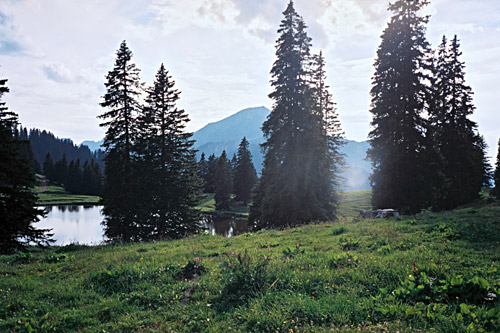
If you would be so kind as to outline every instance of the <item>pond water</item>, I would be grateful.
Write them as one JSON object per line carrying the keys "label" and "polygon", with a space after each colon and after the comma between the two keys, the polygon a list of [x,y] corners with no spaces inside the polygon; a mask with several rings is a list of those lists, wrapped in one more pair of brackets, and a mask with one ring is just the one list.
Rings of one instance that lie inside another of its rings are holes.
{"label": "pond water", "polygon": [[[102,221],[104,216],[101,213],[102,206],[60,205],[62,206],[50,206],[45,208],[48,213],[46,217],[36,224],[36,227],[40,229],[52,229],[53,237],[56,241],[53,245],[65,245],[73,243],[92,245],[96,245],[104,242]],[[225,237],[232,237],[249,231],[249,227],[246,219],[232,216],[224,216],[204,215],[203,223],[208,232],[214,235],[221,235]]]}

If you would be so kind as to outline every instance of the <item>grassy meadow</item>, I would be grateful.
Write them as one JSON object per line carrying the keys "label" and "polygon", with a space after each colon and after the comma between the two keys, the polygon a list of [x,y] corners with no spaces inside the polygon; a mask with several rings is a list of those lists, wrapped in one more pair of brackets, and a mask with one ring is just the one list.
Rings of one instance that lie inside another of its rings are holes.
{"label": "grassy meadow", "polygon": [[64,187],[60,186],[51,185],[43,188],[37,186],[33,189],[37,194],[38,198],[37,202],[37,206],[65,205],[97,205],[101,198],[98,196],[83,195],[73,194],[67,192]]}
{"label": "grassy meadow", "polygon": [[369,192],[350,192],[343,196],[339,221],[279,231],[261,231],[228,238],[204,234],[177,241],[97,246],[70,245],[42,250],[32,249],[28,252],[0,257],[0,332],[31,332],[149,332],[153,331],[226,332],[237,331],[248,332],[381,331],[500,332],[500,204],[489,201],[445,213],[429,213],[398,219],[377,220],[359,219],[355,210],[369,207]]}

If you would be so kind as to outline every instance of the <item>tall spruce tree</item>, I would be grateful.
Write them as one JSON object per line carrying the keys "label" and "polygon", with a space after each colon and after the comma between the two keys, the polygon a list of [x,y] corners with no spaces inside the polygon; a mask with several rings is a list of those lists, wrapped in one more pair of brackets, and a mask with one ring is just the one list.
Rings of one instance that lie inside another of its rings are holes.
{"label": "tall spruce tree", "polygon": [[117,51],[114,67],[106,76],[106,92],[100,105],[107,110],[98,117],[104,121],[99,125],[106,128],[106,133],[103,145],[106,151],[105,164],[105,181],[103,193],[105,235],[110,239],[121,241],[137,240],[138,232],[135,222],[137,217],[138,201],[133,173],[134,148],[133,147],[137,134],[135,118],[138,111],[141,107],[140,98],[142,87],[139,76],[140,71],[132,61],[132,53],[124,40]]}
{"label": "tall spruce tree", "polygon": [[203,188],[205,188],[207,179],[208,169],[208,163],[205,157],[205,155],[206,154],[202,153],[198,162],[198,175],[201,180],[202,180]]}
{"label": "tall spruce tree", "polygon": [[250,219],[256,228],[281,227],[335,218],[335,206],[333,182],[329,154],[324,110],[319,110],[311,80],[311,57],[310,53],[311,39],[307,36],[305,22],[295,10],[291,0],[286,9],[278,31],[280,35],[276,44],[276,58],[271,71],[273,92],[268,96],[274,101],[272,111],[262,127],[266,140],[262,146],[265,156],[261,179],[256,188],[250,212]]}
{"label": "tall spruce tree", "polygon": [[21,249],[29,244],[44,245],[49,245],[51,235],[48,230],[35,228],[34,224],[44,215],[44,211],[35,207],[37,198],[30,188],[34,185],[35,177],[30,165],[30,161],[22,157],[20,147],[23,143],[15,135],[18,124],[18,115],[7,108],[6,103],[1,100],[4,94],[10,91],[6,85],[7,79],[0,79],[0,225],[1,229],[0,236],[0,253],[6,253]]}
{"label": "tall spruce tree", "polygon": [[227,157],[225,149],[217,160],[214,177],[215,193],[215,202],[216,210],[229,210],[231,205],[231,193],[233,192],[232,171],[230,160]]}
{"label": "tall spruce tree", "polygon": [[147,227],[142,230],[143,238],[151,239],[166,238],[179,238],[197,232],[200,228],[200,212],[194,207],[199,203],[202,183],[198,175],[198,166],[195,156],[196,151],[192,147],[195,141],[191,140],[192,133],[185,131],[186,124],[189,120],[188,116],[184,110],[177,107],[180,91],[175,88],[175,82],[162,63],[152,86],[147,90],[146,105],[141,115],[138,119],[140,134],[138,138],[138,156],[142,158],[140,172],[137,176],[146,191],[143,195],[143,202],[141,206],[147,209]]}
{"label": "tall spruce tree", "polygon": [[375,64],[375,73],[372,80],[371,97],[372,129],[369,135],[370,147],[368,154],[373,166],[371,181],[373,192],[372,203],[375,208],[395,208],[407,213],[418,213],[429,200],[428,155],[428,140],[425,135],[426,121],[421,117],[425,107],[425,97],[427,93],[427,72],[429,64],[426,58],[429,51],[429,45],[425,36],[426,25],[428,18],[417,13],[429,2],[425,0],[397,0],[388,7],[393,14],[381,37],[381,43],[377,51],[377,58]]}
{"label": "tall spruce tree", "polygon": [[254,166],[252,161],[252,157],[251,153],[249,149],[249,143],[245,136],[240,143],[237,153],[236,158],[236,164],[234,168],[234,192],[237,201],[242,201],[245,206],[250,200],[252,191],[257,179],[257,174]]}
{"label": "tall spruce tree", "polygon": [[54,163],[50,153],[47,153],[44,161],[43,168],[44,175],[49,179],[53,179],[54,175]]}
{"label": "tall spruce tree", "polygon": [[472,201],[478,197],[482,187],[487,181],[488,166],[484,149],[485,145],[484,139],[477,133],[477,124],[468,118],[475,110],[472,100],[473,91],[465,82],[464,63],[460,59],[461,53],[459,49],[460,45],[456,34],[448,47],[446,36],[443,36],[442,43],[438,48],[434,68],[434,75],[432,89],[432,106],[429,110],[431,127],[436,150],[440,154],[441,170],[444,176],[443,186],[438,190],[434,204],[434,208],[440,210],[454,208]]}
{"label": "tall spruce tree", "polygon": [[[324,174],[316,179],[327,179],[330,181],[318,182],[317,187],[319,193],[324,193],[328,199],[324,201],[332,205],[336,209],[339,198],[337,194],[338,189],[342,186],[342,178],[340,175],[345,169],[346,164],[344,154],[341,153],[340,148],[345,144],[344,135],[338,116],[336,105],[333,101],[333,97],[326,82],[326,64],[325,59],[321,51],[318,55],[313,55],[311,63],[311,71],[310,78],[313,95],[313,109],[322,125],[318,127],[321,131],[317,136],[320,137],[326,137],[325,146],[319,145],[321,149],[317,154],[319,158],[316,163],[318,167],[317,172]],[[321,153],[324,151],[328,153]]]}
{"label": "tall spruce tree", "polygon": [[207,162],[207,169],[205,181],[205,187],[204,192],[207,193],[215,193],[215,176],[217,165],[217,157],[214,155],[216,154],[212,154],[208,157]]}
{"label": "tall spruce tree", "polygon": [[498,145],[498,149],[497,156],[494,173],[493,179],[494,181],[494,187],[492,191],[493,196],[494,196],[499,199],[500,199],[500,140],[499,138]]}

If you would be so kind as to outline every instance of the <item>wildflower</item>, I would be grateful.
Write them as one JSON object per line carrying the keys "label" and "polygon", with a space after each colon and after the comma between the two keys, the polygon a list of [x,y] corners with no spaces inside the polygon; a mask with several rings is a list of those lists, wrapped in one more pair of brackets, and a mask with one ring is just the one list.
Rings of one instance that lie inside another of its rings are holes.
{"label": "wildflower", "polygon": [[195,260],[195,262],[199,262],[200,258],[199,260],[199,257],[197,257],[193,260]]}

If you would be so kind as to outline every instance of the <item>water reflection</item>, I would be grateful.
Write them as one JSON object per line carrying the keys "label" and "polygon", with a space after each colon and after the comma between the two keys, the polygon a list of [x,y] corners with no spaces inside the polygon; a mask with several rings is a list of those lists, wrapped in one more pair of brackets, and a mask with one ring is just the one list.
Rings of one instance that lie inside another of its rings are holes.
{"label": "water reflection", "polygon": [[[55,245],[66,245],[72,243],[91,245],[99,244],[105,242],[103,226],[101,224],[104,218],[101,212],[102,206],[62,205],[45,207],[47,215],[43,220],[36,224],[36,227],[42,229],[52,229],[53,237],[56,240]],[[215,235],[221,235],[225,237],[232,237],[251,231],[245,218],[233,216],[207,215],[203,216],[203,225],[208,233]]]}
{"label": "water reflection", "polygon": [[55,245],[66,245],[72,243],[86,244],[89,245],[102,243],[105,240],[103,236],[103,229],[101,225],[103,218],[101,214],[102,206],[60,205],[62,206],[54,206],[44,207],[48,215],[36,225],[37,228],[46,229],[52,229],[53,237],[56,240]]}
{"label": "water reflection", "polygon": [[207,215],[205,215],[204,224],[207,229],[207,231],[213,235],[221,235],[225,237],[231,237],[239,235],[250,231],[250,228],[248,224],[248,220],[245,218],[233,216]]}

